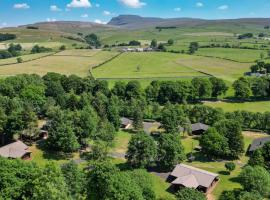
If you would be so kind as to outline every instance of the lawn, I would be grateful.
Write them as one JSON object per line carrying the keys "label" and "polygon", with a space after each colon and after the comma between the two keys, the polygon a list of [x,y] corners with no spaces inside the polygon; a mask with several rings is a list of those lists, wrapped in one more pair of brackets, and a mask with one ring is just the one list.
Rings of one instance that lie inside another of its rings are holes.
{"label": "lawn", "polygon": [[131,134],[123,131],[118,131],[114,141],[114,145],[112,146],[114,146],[111,151],[115,153],[126,153],[129,141],[131,138]]}
{"label": "lawn", "polygon": [[215,108],[222,108],[224,111],[229,112],[240,110],[243,110],[253,112],[265,112],[270,110],[270,101],[264,101],[248,102],[234,103],[228,102],[218,101],[216,102],[204,102],[204,104]]}
{"label": "lawn", "polygon": [[55,72],[68,75],[74,74],[83,77],[89,75],[90,68],[104,62],[117,54],[117,52],[102,51],[96,50],[68,50],[55,55],[24,63],[17,64],[6,66],[2,66],[0,69],[0,76],[6,76],[15,75],[24,73],[31,74],[35,73],[36,74],[43,75],[49,72]]}
{"label": "lawn", "polygon": [[[186,163],[189,165],[203,169],[220,175],[220,180],[213,192],[213,194],[216,198],[219,197],[224,190],[231,190],[235,188],[241,188],[241,185],[236,181],[236,177],[238,176],[241,171],[241,168],[247,163],[248,159],[248,157],[244,155],[238,160],[234,161],[236,165],[236,168],[229,176],[226,172],[225,166],[224,166],[226,162],[224,161],[217,162],[211,161],[209,161],[198,153],[197,154],[197,160],[191,163]],[[243,132],[244,139],[245,145],[245,150],[247,150],[248,146],[251,144],[254,139],[262,137],[265,137],[266,135],[258,133],[250,132]],[[194,145],[191,144],[198,144],[198,139],[194,140],[194,139],[190,137],[185,137],[187,138],[182,139],[182,143],[186,149],[185,148],[186,152],[190,152],[190,147]]]}
{"label": "lawn", "polygon": [[96,78],[121,79],[136,78],[140,78],[144,79],[153,78],[187,78],[195,76],[203,76],[205,75],[195,70],[183,65],[179,64],[178,60],[187,55],[157,52],[152,52],[150,53],[125,53],[113,60],[93,70],[93,73]]}
{"label": "lawn", "polygon": [[260,58],[261,53],[263,53],[266,57],[267,55],[267,51],[265,50],[259,50],[243,49],[225,48],[200,48],[196,53],[197,55],[208,56],[219,58],[229,59],[232,60],[240,62],[254,62]]}

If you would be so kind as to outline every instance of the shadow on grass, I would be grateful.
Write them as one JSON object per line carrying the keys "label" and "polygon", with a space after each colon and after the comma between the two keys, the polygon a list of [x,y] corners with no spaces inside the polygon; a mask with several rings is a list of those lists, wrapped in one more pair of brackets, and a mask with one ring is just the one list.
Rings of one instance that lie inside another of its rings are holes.
{"label": "shadow on grass", "polygon": [[46,146],[44,139],[43,141],[41,141],[37,142],[37,148],[43,151],[43,155],[44,159],[52,160],[56,160],[56,161],[68,159],[72,158],[72,154],[71,153],[67,153],[52,151],[47,149]]}
{"label": "shadow on grass", "polygon": [[238,177],[233,177],[229,179],[231,181],[236,183],[240,183],[240,178]]}
{"label": "shadow on grass", "polygon": [[226,175],[229,176],[230,174],[230,172],[226,171],[219,171],[218,173],[222,175]]}

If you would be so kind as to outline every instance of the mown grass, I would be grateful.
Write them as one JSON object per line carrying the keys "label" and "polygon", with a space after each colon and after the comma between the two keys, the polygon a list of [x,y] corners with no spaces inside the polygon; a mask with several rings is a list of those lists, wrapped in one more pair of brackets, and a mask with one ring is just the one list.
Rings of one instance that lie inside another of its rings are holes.
{"label": "mown grass", "polygon": [[[218,199],[218,198],[224,190],[232,190],[237,188],[241,188],[241,186],[237,181],[237,177],[240,173],[243,166],[247,163],[248,159],[249,158],[245,155],[241,156],[239,160],[234,161],[236,165],[236,169],[230,174],[229,175],[226,171],[225,164],[227,161],[209,161],[203,156],[199,154],[201,153],[194,153],[197,158],[194,162],[190,163],[189,162],[186,164],[196,167],[215,173],[219,174],[220,178],[220,180],[218,184],[215,188],[212,194]],[[254,139],[262,137],[266,137],[266,135],[258,133],[250,132],[243,132],[245,147],[245,152]],[[191,137],[187,137],[183,139],[182,140],[182,144],[184,145],[186,153],[190,152],[190,148],[194,144],[198,144],[198,140]]]}
{"label": "mown grass", "polygon": [[217,102],[204,102],[204,104],[215,108],[221,108],[225,111],[227,112],[231,112],[239,110],[243,110],[253,112],[265,112],[270,110],[270,101],[265,101],[247,102],[234,103],[228,102],[219,101]]}
{"label": "mown grass", "polygon": [[[29,74],[34,74],[43,75],[49,72],[54,72],[69,75],[73,74],[84,77],[90,74],[90,68],[104,62],[117,54],[117,52],[102,51],[90,50],[67,50],[67,52],[61,52],[61,53],[25,63],[16,64],[7,66],[2,66],[0,69],[0,76],[8,76],[20,74],[24,73]],[[89,56],[79,56],[87,54]],[[66,55],[62,55],[66,53]]]}

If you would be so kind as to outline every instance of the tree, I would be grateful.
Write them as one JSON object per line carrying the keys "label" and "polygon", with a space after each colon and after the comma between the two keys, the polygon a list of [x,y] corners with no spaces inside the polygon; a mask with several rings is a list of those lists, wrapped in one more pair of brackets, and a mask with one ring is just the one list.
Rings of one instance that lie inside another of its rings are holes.
{"label": "tree", "polygon": [[133,98],[136,99],[140,98],[142,94],[142,90],[140,82],[136,81],[132,81],[128,82],[128,83],[126,87],[125,95],[127,100],[129,100]]}
{"label": "tree", "polygon": [[157,155],[157,147],[153,138],[150,136],[144,133],[138,133],[140,134],[133,135],[129,143],[128,148],[127,155],[126,155],[129,165],[136,168],[142,168],[151,166],[155,162]]}
{"label": "tree", "polygon": [[189,53],[192,54],[193,54],[198,50],[199,46],[198,42],[191,42],[189,46]]}
{"label": "tree", "polygon": [[66,50],[66,46],[65,45],[61,45],[63,46],[60,46],[59,50],[62,51]]}
{"label": "tree", "polygon": [[165,44],[161,43],[160,43],[157,48],[159,50],[163,52],[166,52],[167,50],[165,46]]}
{"label": "tree", "polygon": [[257,97],[265,97],[267,94],[267,90],[269,87],[269,81],[268,83],[267,79],[261,78],[254,78],[252,81],[251,89],[254,96]]}
{"label": "tree", "polygon": [[18,57],[17,59],[17,63],[22,63],[23,61],[22,57]]}
{"label": "tree", "polygon": [[178,135],[170,134],[161,134],[159,139],[158,140],[158,157],[157,161],[159,166],[164,169],[171,169],[179,162],[184,160],[185,158],[184,148],[181,143],[180,141],[180,137]]}
{"label": "tree", "polygon": [[249,192],[257,192],[265,197],[269,195],[270,191],[270,175],[268,171],[264,168],[259,166],[252,167],[250,166],[246,166],[242,171],[239,176],[239,180],[244,189],[245,190]]}
{"label": "tree", "polygon": [[208,80],[210,79],[198,78],[194,78],[192,81],[192,85],[195,91],[196,97],[201,98],[206,98],[211,97],[212,91],[212,85],[210,81]]}
{"label": "tree", "polygon": [[151,48],[157,48],[157,44],[158,46],[157,41],[158,40],[154,39],[151,41],[151,46],[150,44]]}
{"label": "tree", "polygon": [[91,148],[91,153],[90,151],[89,159],[93,160],[94,161],[104,161],[108,158],[109,148],[108,143],[103,141],[95,141]]}
{"label": "tree", "polygon": [[60,169],[56,164],[50,163],[45,166],[45,167],[43,171],[33,182],[32,188],[33,194],[31,199],[36,200],[59,199],[58,200],[62,199],[65,200],[71,199],[70,198],[67,186],[65,182],[65,179]]}
{"label": "tree", "polygon": [[240,78],[233,83],[233,87],[235,91],[235,97],[241,99],[245,99],[249,98],[249,97],[251,93],[250,88],[250,84],[248,80],[246,78],[242,77]]}
{"label": "tree", "polygon": [[114,85],[113,90],[112,88],[112,93],[119,98],[123,100],[125,99],[126,86],[125,82],[123,82],[117,81]]}
{"label": "tree", "polygon": [[225,167],[229,172],[230,174],[234,169],[235,171],[236,166],[234,162],[227,162],[226,164],[225,162]]}
{"label": "tree", "polygon": [[84,173],[78,166],[74,161],[71,161],[67,163],[62,165],[61,170],[63,174],[65,181],[66,184],[69,190],[69,192],[73,198],[74,199],[80,199],[80,198],[85,196],[85,194],[86,178]]}
{"label": "tree", "polygon": [[262,153],[264,157],[264,159],[266,163],[268,166],[269,169],[270,167],[270,142],[269,142],[265,144],[264,145],[262,149]]}
{"label": "tree", "polygon": [[139,131],[143,130],[143,114],[142,110],[138,108],[139,109],[134,109],[133,114],[133,127],[135,131]]}
{"label": "tree", "polygon": [[214,124],[214,126],[219,133],[223,135],[227,139],[230,151],[229,152],[229,156],[236,158],[242,154],[243,152],[244,154],[244,141],[242,133],[242,130],[240,125],[237,121],[233,120],[223,120]]}
{"label": "tree", "polygon": [[97,130],[98,130],[95,135],[94,138],[94,140],[99,141],[97,140],[101,140],[108,143],[108,144],[112,144],[113,141],[115,137],[115,133],[116,133],[113,125],[109,122],[107,120],[103,121],[101,120],[98,125]]}
{"label": "tree", "polygon": [[85,39],[85,40],[90,46],[94,46],[94,47],[98,48],[102,45],[101,44],[100,40],[96,34],[92,33],[93,34],[86,35],[84,39]]}
{"label": "tree", "polygon": [[118,131],[121,123],[120,120],[120,110],[119,101],[117,97],[118,96],[112,96],[109,101],[108,107],[107,110],[108,120],[113,124],[116,131]]}
{"label": "tree", "polygon": [[174,40],[173,39],[169,39],[168,42],[169,47],[170,46],[174,44]]}
{"label": "tree", "polygon": [[248,163],[251,166],[259,166],[263,167],[265,166],[265,162],[262,150],[260,149],[256,149],[251,155],[249,160]]}
{"label": "tree", "polygon": [[224,81],[222,79],[214,77],[212,77],[209,79],[212,85],[212,94],[211,96],[216,98],[221,95],[225,95],[228,89],[228,87]]}
{"label": "tree", "polygon": [[206,200],[206,196],[202,193],[198,191],[195,189],[187,188],[183,188],[185,189],[181,189],[176,195],[176,199],[179,200]]}
{"label": "tree", "polygon": [[229,151],[229,146],[226,138],[222,135],[217,132],[216,129],[212,128],[210,128],[204,133],[200,139],[200,145],[202,148],[202,152],[206,154],[208,157],[219,158],[225,157],[228,155]]}
{"label": "tree", "polygon": [[168,103],[169,104],[166,104],[162,111],[161,116],[161,122],[163,127],[167,133],[178,133],[179,131],[179,122],[178,114],[175,108],[172,104]]}
{"label": "tree", "polygon": [[58,111],[59,113],[54,116],[51,120],[50,124],[49,129],[50,136],[46,141],[47,148],[52,150],[66,152],[64,153],[69,153],[74,152],[79,149],[80,146],[77,140],[77,138],[74,131],[74,126],[72,126],[72,122],[65,115],[69,114],[62,111]]}

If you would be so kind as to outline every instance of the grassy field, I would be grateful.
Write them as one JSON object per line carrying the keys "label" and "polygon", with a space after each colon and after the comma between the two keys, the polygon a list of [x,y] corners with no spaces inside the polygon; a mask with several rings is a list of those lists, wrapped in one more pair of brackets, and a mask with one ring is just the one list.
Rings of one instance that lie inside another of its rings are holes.
{"label": "grassy field", "polygon": [[179,54],[163,53],[125,53],[117,58],[93,70],[93,73],[96,78],[112,78],[116,79],[127,78],[140,78],[144,79],[149,78],[176,77],[183,77],[202,76],[204,75],[194,70],[182,65],[176,62],[183,56]]}
{"label": "grassy field", "polygon": [[[33,54],[18,56],[22,58],[24,62],[27,61],[40,58],[46,56],[53,54],[55,52],[51,52],[47,53],[43,53]],[[19,57],[14,57],[12,58],[4,59],[0,59],[0,65],[10,64],[14,64],[17,63],[17,58]]]}
{"label": "grassy field", "polygon": [[218,108],[222,108],[224,111],[229,112],[240,110],[243,110],[253,112],[265,112],[270,110],[270,101],[264,101],[248,102],[234,103],[218,101],[219,102],[204,102],[204,104],[213,107]]}
{"label": "grassy field", "polygon": [[239,63],[222,59],[197,56],[183,54],[179,54],[156,52],[151,53],[125,53],[120,56],[112,61],[105,64],[93,70],[93,73],[96,78],[121,79],[136,78],[146,79],[150,78],[162,78],[169,77],[177,79],[178,78],[189,78],[199,76],[206,76],[202,72],[216,76],[224,79],[227,81],[231,82],[243,75],[243,73],[249,70],[250,64]]}
{"label": "grassy field", "polygon": [[20,74],[25,73],[30,74],[34,73],[36,74],[43,75],[49,72],[55,72],[68,75],[75,74],[79,76],[85,76],[89,75],[90,68],[104,62],[117,54],[117,52],[102,51],[96,50],[68,50],[57,54],[43,58],[37,60],[24,63],[11,65],[7,66],[2,66],[0,69],[0,76],[8,76]]}
{"label": "grassy field", "polygon": [[200,48],[196,53],[197,55],[208,56],[219,58],[229,59],[232,60],[240,62],[254,62],[259,59],[260,59],[260,56],[263,52],[264,56],[267,56],[267,51],[261,50],[242,49],[224,48]]}

